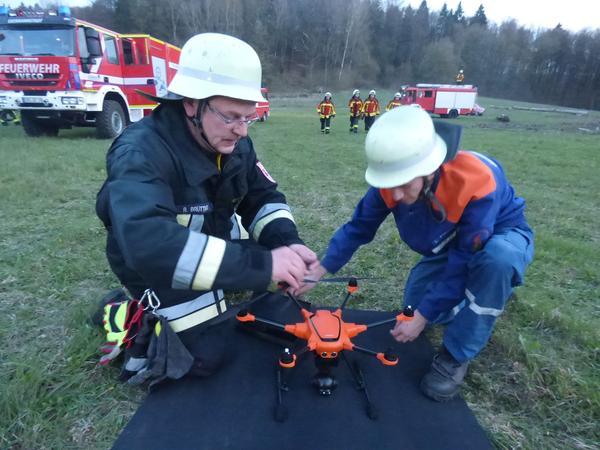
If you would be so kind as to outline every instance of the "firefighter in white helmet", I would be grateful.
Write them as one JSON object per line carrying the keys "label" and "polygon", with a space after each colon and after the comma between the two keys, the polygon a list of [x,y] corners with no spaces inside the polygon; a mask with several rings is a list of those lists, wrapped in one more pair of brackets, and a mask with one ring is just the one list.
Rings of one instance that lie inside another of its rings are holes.
{"label": "firefighter in white helmet", "polygon": [[455,78],[456,84],[464,84],[464,73],[463,69],[460,69]]}
{"label": "firefighter in white helmet", "polygon": [[331,125],[331,118],[334,118],[336,114],[335,107],[332,100],[332,96],[330,92],[326,92],[323,99],[317,106],[317,113],[319,114],[321,129],[321,134],[329,134]]}
{"label": "firefighter in white helmet", "polygon": [[[338,229],[332,238],[320,265],[306,277],[316,281],[327,273],[335,273],[345,265],[360,246],[373,240],[377,230],[388,215],[392,214],[402,240],[422,257],[409,273],[404,290],[404,305],[411,305],[415,311],[413,321],[397,323],[390,333],[399,343],[417,339],[427,324],[447,324],[442,344],[421,384],[422,391],[429,397],[439,401],[449,400],[457,393],[467,371],[468,364],[486,345],[493,331],[496,319],[501,315],[514,288],[523,282],[525,271],[533,257],[533,234],[524,215],[525,201],[516,195],[500,164],[489,157],[470,151],[458,151],[461,132],[461,127],[443,122],[434,123],[424,110],[402,105],[386,113],[374,124],[367,136],[365,144],[367,163],[365,178],[371,187],[357,205],[351,220]],[[316,284],[307,282],[298,292],[304,293]]]}
{"label": "firefighter in white helmet", "polygon": [[349,129],[350,133],[358,133],[358,121],[360,120],[362,113],[363,102],[360,96],[360,91],[357,89],[355,89],[348,103],[349,110],[350,116],[350,127]]}
{"label": "firefighter in white helmet", "polygon": [[368,132],[370,128],[373,124],[376,118],[380,113],[380,106],[377,98],[376,97],[376,91],[372,89],[369,93],[368,98],[364,102],[362,112],[364,118],[365,124],[365,131]]}
{"label": "firefighter in white helmet", "polygon": [[396,92],[392,100],[390,100],[386,106],[386,111],[390,111],[390,110],[400,106],[402,105],[401,100],[401,94],[400,92]]}
{"label": "firefighter in white helmet", "polygon": [[[277,190],[277,184],[257,157],[247,131],[257,119],[256,102],[263,101],[261,93],[261,63],[255,50],[242,40],[222,34],[206,33],[192,36],[182,48],[177,72],[168,87],[167,95],[155,99],[161,103],[151,115],[128,127],[112,144],[107,156],[107,179],[97,197],[97,212],[107,229],[107,255],[112,269],[134,298],[140,299],[148,288],[161,303],[156,312],[166,318],[206,373],[217,367],[223,355],[214,345],[201,346],[203,333],[219,321],[229,309],[222,290],[243,290],[264,291],[272,281],[298,287],[310,267],[318,262],[315,254],[302,243],[285,196]],[[239,240],[246,230],[251,239]]]}

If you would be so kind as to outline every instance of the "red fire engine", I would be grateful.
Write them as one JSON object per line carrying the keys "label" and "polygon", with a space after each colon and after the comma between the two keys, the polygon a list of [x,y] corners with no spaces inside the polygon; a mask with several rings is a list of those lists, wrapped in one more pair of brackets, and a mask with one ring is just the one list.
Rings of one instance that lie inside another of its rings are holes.
{"label": "red fire engine", "polygon": [[472,114],[475,104],[477,95],[477,88],[471,85],[429,84],[417,84],[403,87],[401,102],[406,105],[417,104],[429,113],[438,114],[443,118],[455,118],[461,115],[468,115]]}
{"label": "red fire engine", "polygon": [[157,105],[135,91],[139,90],[154,95],[165,95],[168,84],[177,70],[180,52],[179,48],[144,34],[120,34],[72,17],[68,7],[60,7],[55,11],[35,12],[22,9],[14,11],[0,5],[0,110],[20,110],[24,130],[30,136],[56,136],[59,129],[77,126],[96,127],[98,138],[112,138],[118,135],[128,123],[139,121]]}
{"label": "red fire engine", "polygon": [[265,99],[265,101],[259,102],[256,103],[256,112],[261,121],[263,122],[267,120],[270,114],[270,110],[269,95],[268,88],[261,88],[261,93]]}

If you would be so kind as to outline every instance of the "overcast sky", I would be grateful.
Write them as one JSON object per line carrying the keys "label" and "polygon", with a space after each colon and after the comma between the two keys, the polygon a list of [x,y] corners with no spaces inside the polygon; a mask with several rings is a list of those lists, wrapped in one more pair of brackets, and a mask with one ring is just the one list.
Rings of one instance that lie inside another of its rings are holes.
{"label": "overcast sky", "polygon": [[[600,2],[596,0],[571,0],[567,1],[551,0],[462,0],[462,6],[466,16],[473,16],[482,3],[488,20],[499,24],[509,18],[515,19],[519,24],[532,28],[553,28],[560,22],[565,29],[572,31],[579,31],[584,28],[594,29],[600,29]],[[448,9],[456,10],[459,0],[427,0],[428,9],[439,11],[446,2]],[[408,0],[400,1],[396,0],[397,4],[410,5],[414,8],[418,8],[422,0]]]}
{"label": "overcast sky", "polygon": [[[600,29],[600,0],[570,0],[566,2],[561,0],[462,0],[462,5],[466,16],[473,16],[481,3],[483,5],[487,16],[489,20],[498,24],[509,18],[514,18],[519,24],[532,28],[553,28],[560,22],[564,28],[575,32],[585,28],[594,29]],[[445,2],[448,8],[455,10],[460,0],[426,0],[430,10],[439,11]],[[92,3],[91,0],[65,0],[60,3],[72,6],[86,6]],[[410,5],[415,8],[419,6],[422,0],[388,0],[400,5]],[[6,2],[11,6],[16,6],[20,4],[21,0],[0,0],[0,5]],[[24,4],[34,4],[36,0],[25,0]],[[50,0],[38,0],[39,4],[48,3]]]}

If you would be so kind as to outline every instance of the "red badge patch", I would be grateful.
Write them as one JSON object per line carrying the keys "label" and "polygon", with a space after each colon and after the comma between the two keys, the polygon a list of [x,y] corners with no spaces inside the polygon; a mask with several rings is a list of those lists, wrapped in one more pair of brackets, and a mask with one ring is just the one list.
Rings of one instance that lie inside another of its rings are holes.
{"label": "red badge patch", "polygon": [[256,161],[258,162],[256,164],[259,169],[266,178],[273,183],[275,183],[277,182],[273,179],[265,168],[260,161]]}

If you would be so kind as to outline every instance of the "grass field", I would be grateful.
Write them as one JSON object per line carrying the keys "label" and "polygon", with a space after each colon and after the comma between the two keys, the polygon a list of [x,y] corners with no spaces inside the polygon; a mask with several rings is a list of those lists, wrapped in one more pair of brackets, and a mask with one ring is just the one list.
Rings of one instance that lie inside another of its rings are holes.
{"label": "grass field", "polygon": [[[463,395],[498,449],[600,449],[600,188],[600,135],[583,133],[577,129],[600,127],[600,113],[576,115],[504,109],[516,103],[492,99],[479,99],[488,108],[483,117],[461,117],[454,122],[464,126],[463,147],[486,153],[501,160],[519,195],[527,199],[527,216],[536,233],[536,258],[527,275],[526,285],[517,291],[517,300],[511,302],[488,346],[471,367]],[[109,448],[145,395],[116,381],[118,369],[97,366],[101,333],[88,324],[87,318],[103,292],[118,285],[104,258],[104,231],[94,212],[95,195],[105,177],[104,156],[110,142],[93,139],[93,129],[61,131],[59,138],[27,138],[19,127],[0,127],[0,341],[0,449],[30,449]],[[306,243],[318,252],[323,251],[333,231],[348,218],[365,188],[363,146],[365,134],[349,135],[344,107],[349,91],[334,97],[339,109],[330,135],[320,135],[315,107],[320,98],[273,97],[271,119],[250,129],[260,157],[287,196]],[[393,311],[400,306],[403,286],[409,267],[418,259],[400,241],[391,221],[386,222],[371,245],[360,250],[343,273],[385,277],[381,283],[365,283],[353,307]],[[339,289],[321,286],[309,294],[313,303],[332,304],[338,301]],[[510,123],[500,123],[494,118],[501,113],[510,115]],[[435,343],[440,332],[429,333]],[[385,101],[392,92],[380,92]]]}

